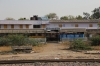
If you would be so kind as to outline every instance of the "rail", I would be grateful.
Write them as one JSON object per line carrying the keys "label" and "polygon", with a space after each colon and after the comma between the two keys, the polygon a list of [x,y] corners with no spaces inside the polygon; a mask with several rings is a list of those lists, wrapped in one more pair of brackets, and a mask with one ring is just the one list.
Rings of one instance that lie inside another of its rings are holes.
{"label": "rail", "polygon": [[100,62],[100,59],[49,59],[47,60],[0,60],[0,64],[16,64],[25,63],[29,63],[42,62]]}

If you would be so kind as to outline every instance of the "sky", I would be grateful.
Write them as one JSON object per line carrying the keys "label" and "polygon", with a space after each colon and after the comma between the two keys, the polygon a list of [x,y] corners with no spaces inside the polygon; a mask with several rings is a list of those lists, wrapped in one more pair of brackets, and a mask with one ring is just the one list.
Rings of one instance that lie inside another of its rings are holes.
{"label": "sky", "polygon": [[34,15],[37,15],[41,17],[46,15],[47,14],[52,13],[56,13],[59,18],[62,16],[74,15],[72,16],[82,15],[83,17],[83,12],[87,12],[91,14],[92,14],[92,11],[96,8],[100,7],[100,0],[0,0],[0,20],[3,20],[9,17],[16,19],[16,20],[22,17],[26,17],[28,19]]}

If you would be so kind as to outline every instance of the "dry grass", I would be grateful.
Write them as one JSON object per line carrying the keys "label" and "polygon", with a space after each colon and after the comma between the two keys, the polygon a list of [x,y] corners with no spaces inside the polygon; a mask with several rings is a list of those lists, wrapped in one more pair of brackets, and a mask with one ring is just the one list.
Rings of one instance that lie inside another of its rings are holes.
{"label": "dry grass", "polygon": [[100,50],[100,46],[93,46],[91,47],[95,50]]}
{"label": "dry grass", "polygon": [[41,44],[37,46],[33,46],[32,50],[38,53],[43,52],[44,49],[42,48],[44,47],[48,44]]}
{"label": "dry grass", "polygon": [[[38,52],[42,52],[43,51],[43,47],[47,46],[44,44],[39,44],[38,46],[34,46],[32,49],[33,51]],[[1,52],[6,51],[12,51],[12,50],[11,46],[2,46],[0,47],[0,51],[3,51]]]}
{"label": "dry grass", "polygon": [[62,45],[64,49],[69,48],[71,44],[71,42],[67,41],[61,44]]}
{"label": "dry grass", "polygon": [[12,51],[12,50],[11,46],[2,46],[1,48],[0,46],[0,51]]}
{"label": "dry grass", "polygon": [[[100,50],[100,46],[91,46],[92,49],[96,50]],[[87,45],[91,45],[91,41],[85,41],[84,43]]]}
{"label": "dry grass", "polygon": [[67,46],[68,46],[72,43],[68,41],[67,41],[63,43],[62,44],[62,45]]}

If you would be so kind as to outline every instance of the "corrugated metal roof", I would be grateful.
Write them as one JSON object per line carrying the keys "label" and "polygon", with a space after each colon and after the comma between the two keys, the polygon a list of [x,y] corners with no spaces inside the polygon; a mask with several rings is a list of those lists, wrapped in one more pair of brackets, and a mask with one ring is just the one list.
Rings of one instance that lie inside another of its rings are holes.
{"label": "corrugated metal roof", "polygon": [[50,22],[100,22],[100,19],[95,19],[93,20],[50,20]]}
{"label": "corrugated metal roof", "polygon": [[44,20],[46,21],[38,20],[0,20],[0,24],[49,24],[49,21],[48,21]]}
{"label": "corrugated metal roof", "polygon": [[100,19],[96,19],[88,20],[90,19],[86,20],[48,20],[50,21],[46,20],[0,20],[0,24],[32,24],[36,23],[45,24],[49,24],[49,22],[100,22]]}

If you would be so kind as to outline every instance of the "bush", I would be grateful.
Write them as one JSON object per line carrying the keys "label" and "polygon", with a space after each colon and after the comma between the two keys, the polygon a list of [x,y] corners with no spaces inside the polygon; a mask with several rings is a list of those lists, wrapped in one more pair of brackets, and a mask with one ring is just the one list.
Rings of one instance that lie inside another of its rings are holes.
{"label": "bush", "polygon": [[0,37],[0,46],[18,46],[27,45],[38,46],[40,42],[40,41],[37,40],[32,38],[27,38],[29,37],[22,35],[24,34],[9,34],[9,35],[4,37]]}
{"label": "bush", "polygon": [[10,41],[8,39],[4,37],[0,37],[0,46],[4,46],[8,45],[8,41]]}
{"label": "bush", "polygon": [[24,35],[20,34],[15,34],[17,35],[11,34],[13,35],[8,35],[7,37],[9,40],[9,44],[13,46],[21,46],[25,44],[26,44],[25,38],[26,38]]}
{"label": "bush", "polygon": [[30,45],[34,46],[38,46],[40,42],[39,41],[32,38],[29,38],[28,43]]}
{"label": "bush", "polygon": [[90,37],[91,44],[92,46],[96,46],[100,45],[100,36],[96,36],[91,38]]}
{"label": "bush", "polygon": [[76,39],[71,43],[70,48],[70,49],[81,50],[87,50],[92,49],[81,40],[83,39]]}

